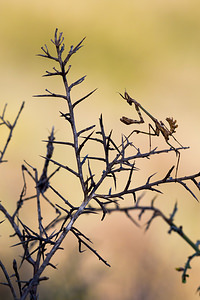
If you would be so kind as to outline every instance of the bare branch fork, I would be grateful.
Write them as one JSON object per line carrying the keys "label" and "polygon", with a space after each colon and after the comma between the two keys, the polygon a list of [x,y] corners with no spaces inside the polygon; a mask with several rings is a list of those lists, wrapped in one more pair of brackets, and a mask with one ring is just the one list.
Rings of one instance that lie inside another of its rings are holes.
{"label": "bare branch fork", "polygon": [[[174,217],[177,210],[177,204],[169,218],[160,210],[154,206],[154,201],[150,204],[140,204],[144,199],[144,192],[149,191],[155,194],[161,194],[160,185],[179,183],[197,202],[200,188],[199,182],[200,172],[192,175],[178,177],[177,173],[180,155],[180,151],[188,148],[183,146],[175,139],[174,134],[177,127],[176,121],[168,117],[169,129],[150,114],[135,100],[126,93],[122,96],[130,105],[133,103],[140,119],[139,121],[122,117],[121,121],[126,124],[142,123],[143,120],[140,109],[149,116],[155,125],[154,135],[162,134],[170,148],[162,149],[151,149],[151,144],[148,152],[143,152],[135,146],[131,139],[133,132],[140,133],[140,130],[133,130],[127,137],[123,135],[120,146],[113,139],[112,131],[106,133],[102,114],[99,119],[99,128],[96,132],[94,123],[78,131],[75,112],[78,106],[84,103],[97,90],[95,89],[78,99],[74,100],[71,95],[72,89],[84,82],[86,75],[69,84],[68,75],[71,70],[70,59],[83,45],[84,38],[75,46],[71,46],[66,54],[63,34],[56,29],[52,42],[56,53],[52,55],[46,44],[42,49],[41,57],[54,61],[58,65],[51,71],[46,71],[44,77],[55,76],[61,77],[65,90],[65,94],[58,94],[46,89],[46,93],[34,97],[59,98],[66,102],[66,111],[59,113],[63,120],[69,125],[72,132],[72,140],[66,141],[59,141],[55,139],[54,126],[47,140],[43,141],[47,143],[47,150],[46,155],[42,156],[44,163],[40,176],[37,169],[26,161],[22,166],[23,185],[14,213],[10,215],[0,202],[0,210],[13,229],[14,233],[13,237],[17,237],[18,241],[12,247],[22,247],[22,254],[17,265],[16,258],[13,262],[14,275],[10,277],[1,260],[0,267],[7,282],[3,282],[10,290],[14,299],[38,299],[38,287],[41,281],[49,279],[45,276],[41,276],[47,267],[57,268],[51,262],[53,257],[58,251],[63,250],[62,244],[68,233],[72,233],[78,242],[78,248],[80,253],[87,249],[106,265],[111,266],[94,248],[90,239],[79,229],[75,225],[76,220],[82,215],[96,214],[101,213],[101,221],[107,214],[116,213],[123,213],[138,227],[139,223],[132,214],[135,210],[139,212],[139,222],[146,211],[152,211],[152,215],[146,225],[146,231],[156,216],[160,216],[170,227],[169,232],[176,232],[195,252],[194,258],[199,256],[198,246],[184,233],[182,227],[175,226]],[[167,155],[172,150],[178,155],[178,163],[167,171],[165,176],[153,181],[154,174],[150,175],[142,185],[138,186],[132,180],[133,175],[140,170],[137,167],[137,159],[147,159],[155,155]],[[61,169],[73,175],[75,179],[79,181],[79,185],[82,195],[79,206],[75,206],[73,202],[64,195],[50,182]],[[53,159],[54,146],[71,147],[75,155],[75,167],[69,167],[69,165]],[[35,201],[37,212],[36,220],[38,229],[34,229],[23,221],[21,214],[22,209],[26,210],[26,202]],[[28,278],[25,282],[21,279],[20,268],[25,262],[32,270],[32,277]],[[86,145],[90,142],[103,149],[103,155],[94,155],[88,152]],[[54,217],[47,222],[43,209],[44,200],[54,212]],[[34,195],[27,195],[27,176],[32,179],[35,189]],[[168,141],[171,136],[179,144],[178,148],[173,147]],[[101,193],[102,185],[107,182],[111,185],[108,191]],[[102,166],[101,173],[96,171],[94,162],[98,162]],[[6,127],[10,125],[4,119],[5,108],[0,118]],[[131,206],[126,206],[126,201],[130,196],[134,198]],[[127,179],[123,187],[120,183],[121,175]],[[188,267],[184,267],[182,277],[186,278]],[[49,173],[49,164],[56,167],[53,172]],[[13,127],[15,125],[23,107],[22,105]],[[175,178],[171,177],[175,167]],[[13,281],[13,277],[17,282],[17,286]],[[151,135],[153,133],[145,133]]]}
{"label": "bare branch fork", "polygon": [[22,102],[22,104],[16,117],[12,125],[8,120],[5,119],[5,114],[7,106],[7,104],[5,104],[2,114],[1,116],[0,114],[0,126],[4,126],[8,129],[9,133],[7,139],[7,140],[3,148],[3,150],[0,150],[0,163],[5,162],[6,162],[3,158],[6,151],[9,143],[12,137],[13,131],[16,125],[20,115],[24,107],[25,102]]}

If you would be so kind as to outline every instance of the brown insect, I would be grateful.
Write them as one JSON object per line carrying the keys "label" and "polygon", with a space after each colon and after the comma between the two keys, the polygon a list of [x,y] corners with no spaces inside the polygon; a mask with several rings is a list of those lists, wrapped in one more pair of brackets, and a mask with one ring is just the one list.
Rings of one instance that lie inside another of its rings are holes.
{"label": "brown insect", "polygon": [[[139,117],[139,120],[135,120],[124,116],[120,119],[123,123],[127,125],[144,123],[144,120],[141,113],[141,109],[154,123],[155,125],[155,129],[150,123],[149,126],[149,132],[139,131],[141,130],[135,130],[128,136],[130,137],[131,136],[133,132],[146,134],[149,135],[150,141],[150,152],[151,150],[151,136],[159,136],[160,132],[162,134],[167,144],[173,149],[174,149],[178,157],[175,175],[177,178],[177,174],[180,157],[180,153],[174,146],[169,143],[169,138],[171,137],[178,143],[181,148],[183,148],[183,147],[177,140],[173,135],[176,131],[176,129],[178,126],[177,121],[172,118],[167,117],[166,120],[169,124],[169,128],[167,128],[163,122],[158,120],[153,116],[138,102],[134,99],[130,97],[128,93],[125,91],[124,95],[120,94],[122,98],[126,100],[130,106],[131,105],[134,104]],[[154,132],[150,132],[151,128]]]}

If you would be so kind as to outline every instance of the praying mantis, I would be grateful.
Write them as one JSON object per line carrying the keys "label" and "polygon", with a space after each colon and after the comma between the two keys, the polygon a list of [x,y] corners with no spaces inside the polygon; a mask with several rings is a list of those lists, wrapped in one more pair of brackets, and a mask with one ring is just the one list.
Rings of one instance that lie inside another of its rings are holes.
{"label": "praying mantis", "polygon": [[[173,135],[176,131],[175,131],[178,126],[177,121],[172,118],[167,117],[166,120],[167,121],[169,125],[169,130],[162,121],[159,121],[152,115],[138,102],[134,99],[130,97],[128,93],[125,91],[124,95],[120,94],[122,98],[126,100],[129,105],[135,104],[135,107],[137,114],[138,112],[139,120],[135,120],[128,118],[124,116],[120,119],[120,121],[127,125],[144,123],[144,120],[141,113],[141,109],[154,123],[155,124],[155,128],[150,124],[149,123],[149,132],[139,131],[141,130],[136,130],[132,131],[130,135],[127,137],[130,137],[134,132],[139,133],[141,133],[149,135],[150,143],[149,141],[150,147],[150,152],[151,150],[151,136],[159,136],[160,132],[162,134],[166,142],[176,153],[178,157],[177,162],[175,174],[175,178],[177,178],[177,174],[180,158],[180,153],[174,146],[169,143],[169,138],[171,137],[178,143],[181,148],[183,148],[183,147],[177,140]],[[150,131],[152,128],[153,132],[154,133],[150,132]]]}

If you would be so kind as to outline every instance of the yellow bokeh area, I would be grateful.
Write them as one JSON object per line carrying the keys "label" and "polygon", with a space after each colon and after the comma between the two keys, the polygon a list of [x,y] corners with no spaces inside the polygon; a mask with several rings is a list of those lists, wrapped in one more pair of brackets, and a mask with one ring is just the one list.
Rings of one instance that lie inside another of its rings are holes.
{"label": "yellow bokeh area", "polygon": [[[190,146],[190,149],[182,151],[178,173],[179,177],[200,172],[199,138],[200,124],[200,2],[196,0],[170,0],[166,1],[128,0],[121,1],[115,0],[65,0],[49,1],[1,0],[0,7],[0,115],[7,102],[6,119],[13,121],[23,100],[25,105],[5,155],[6,163],[1,164],[0,181],[0,200],[10,213],[14,211],[23,186],[21,167],[25,160],[41,172],[44,161],[42,157],[46,152],[45,141],[54,125],[57,140],[71,140],[70,126],[60,115],[59,111],[66,113],[66,104],[64,100],[49,98],[35,98],[34,95],[43,94],[46,88],[53,92],[64,93],[62,83],[58,78],[42,77],[46,70],[51,71],[54,66],[53,62],[37,56],[41,51],[41,46],[48,45],[50,51],[55,51],[51,42],[56,28],[63,32],[66,51],[85,37],[84,46],[71,60],[72,67],[69,74],[69,83],[87,74],[85,81],[71,92],[74,101],[98,87],[96,92],[75,111],[78,130],[95,123],[98,129],[99,116],[102,113],[107,134],[112,129],[116,143],[120,144],[122,133],[128,135],[131,129],[119,121],[122,115],[135,119],[137,118],[134,108],[126,104],[119,94],[125,90],[136,99],[153,115],[161,121],[170,116],[178,121],[176,139],[185,146]],[[111,264],[111,268],[107,267],[88,251],[79,255],[77,241],[70,234],[62,246],[66,249],[56,254],[52,262],[57,265],[58,271],[50,268],[43,274],[51,279],[40,286],[41,299],[106,299],[111,300],[172,299],[197,299],[196,289],[200,284],[199,275],[200,267],[198,259],[194,260],[187,284],[181,284],[181,274],[174,269],[184,265],[188,256],[194,252],[176,233],[167,234],[169,228],[158,217],[148,231],[144,234],[144,225],[150,215],[143,216],[141,228],[135,227],[126,216],[117,213],[109,215],[101,222],[101,216],[83,216],[77,222],[77,227],[93,241],[94,248]],[[157,198],[156,203],[168,215],[173,211],[174,202],[178,202],[178,210],[175,221],[178,226],[183,225],[184,230],[195,243],[199,239],[200,211],[199,203],[179,185],[161,187],[162,194]],[[172,153],[144,161],[138,161],[137,167],[141,169],[134,175],[133,186],[144,184],[148,176],[156,172],[155,178],[162,178],[176,161],[176,155]],[[11,247],[17,240],[8,237],[13,232],[6,221],[0,225],[0,258],[12,275],[12,262],[14,257],[20,261],[20,247]],[[52,185],[74,204],[79,205],[83,199],[78,182],[62,169],[52,180]],[[70,167],[74,166],[74,155],[72,150],[58,145],[55,149],[54,159]],[[24,205],[24,212],[19,216],[37,231],[36,207],[33,200]],[[142,150],[148,150],[149,144],[148,136],[136,135],[134,144]],[[45,201],[42,205],[44,219],[50,221],[55,212]],[[152,147],[168,147],[161,137],[152,137]],[[0,298],[11,299],[7,286],[0,289]],[[148,131],[149,118],[144,116],[145,124],[134,125],[140,130]],[[0,128],[0,151],[6,138],[7,132]],[[29,195],[34,192],[34,185],[32,180],[26,176]],[[146,192],[143,201],[149,202],[155,194]],[[99,151],[93,143],[88,143],[87,151]],[[25,268],[24,277],[33,275]],[[96,165],[96,173],[101,172],[100,166]],[[0,271],[0,283],[5,280]],[[50,165],[50,171],[55,170],[55,166]],[[5,217],[0,213],[0,221]],[[200,198],[199,192],[194,190]],[[131,204],[131,197],[127,203]]]}

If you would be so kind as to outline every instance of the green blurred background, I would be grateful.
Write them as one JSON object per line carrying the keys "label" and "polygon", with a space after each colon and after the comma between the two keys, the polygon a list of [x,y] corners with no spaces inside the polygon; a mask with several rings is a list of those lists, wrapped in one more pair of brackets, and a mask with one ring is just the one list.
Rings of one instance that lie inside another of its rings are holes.
{"label": "green blurred background", "polygon": [[[199,149],[200,107],[200,2],[195,0],[141,1],[125,1],[65,0],[50,1],[0,0],[0,107],[2,112],[4,104],[8,103],[8,119],[13,120],[23,100],[27,102],[6,155],[7,163],[1,166],[0,182],[1,188],[0,199],[10,212],[14,209],[23,185],[20,169],[24,159],[41,170],[43,161],[39,156],[45,154],[45,144],[40,142],[49,135],[52,125],[56,127],[56,139],[66,139],[70,136],[64,120],[59,117],[59,111],[65,111],[65,103],[59,100],[32,98],[33,95],[43,93],[45,88],[61,93],[64,89],[59,81],[51,78],[41,78],[45,71],[53,67],[51,62],[36,56],[45,43],[49,45],[56,27],[64,33],[66,49],[76,44],[85,36],[84,46],[72,60],[71,81],[87,74],[86,81],[74,90],[73,95],[77,98],[97,87],[97,92],[77,112],[77,119],[80,127],[98,122],[99,116],[102,112],[107,130],[114,129],[116,139],[120,140],[122,131],[126,134],[131,130],[118,121],[122,114],[134,118],[134,113],[119,96],[125,89],[145,106],[157,118],[163,120],[169,115],[178,120],[177,138],[181,143],[191,147],[181,155],[180,175],[187,175],[200,171]],[[101,223],[99,217],[89,217],[77,222],[79,228],[93,240],[94,246],[112,266],[109,270],[88,251],[79,256],[76,242],[71,236],[65,243],[66,251],[54,257],[54,263],[58,263],[58,271],[47,272],[51,279],[41,285],[41,299],[122,299],[126,300],[157,299],[197,299],[195,291],[199,284],[199,261],[194,262],[187,285],[182,285],[180,275],[175,271],[175,267],[183,266],[188,255],[192,254],[191,250],[176,234],[168,235],[166,225],[160,220],[155,220],[150,230],[144,236],[143,229],[135,228],[126,217],[118,214],[109,216]],[[165,196],[160,196],[157,202],[169,215],[176,200],[180,208],[176,220],[178,225],[183,225],[184,230],[195,242],[199,237],[199,204],[179,186],[161,188]],[[176,159],[172,154],[168,159],[164,156],[145,165],[141,163],[138,167],[145,168],[138,177],[138,184],[158,169],[158,177],[164,175]],[[9,269],[13,256],[18,255],[18,249],[5,247],[14,242],[6,237],[12,232],[6,222],[1,228],[0,248],[1,258]],[[63,172],[54,183],[62,192],[77,199],[77,204],[81,201],[78,192],[70,190],[72,183]],[[57,159],[67,163],[70,154],[60,147],[55,154]],[[23,216],[35,225],[34,212],[31,205],[29,212]],[[148,137],[138,137],[137,141],[148,148]],[[162,146],[162,137],[152,140],[155,147],[158,141]],[[1,292],[2,296],[9,298],[4,288]],[[153,196],[146,194],[147,200]],[[46,217],[52,212],[46,211]]]}

